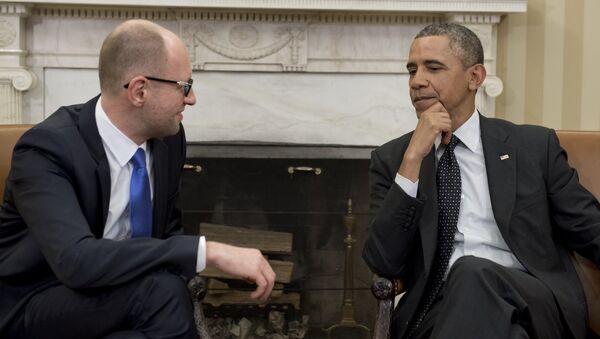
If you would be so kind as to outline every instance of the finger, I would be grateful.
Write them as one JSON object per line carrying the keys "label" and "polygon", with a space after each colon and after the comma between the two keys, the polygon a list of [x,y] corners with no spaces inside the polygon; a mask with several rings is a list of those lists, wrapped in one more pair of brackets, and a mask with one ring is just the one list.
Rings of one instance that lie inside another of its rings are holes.
{"label": "finger", "polygon": [[274,286],[276,278],[276,273],[272,270],[270,266],[269,267],[269,271],[268,278],[270,283],[271,291]]}
{"label": "finger", "polygon": [[275,273],[266,259],[262,261],[261,269],[261,273],[263,278],[265,279],[266,285],[262,299],[267,300],[271,294],[275,284],[275,279],[276,275]]}
{"label": "finger", "polygon": [[[274,289],[274,284],[270,282],[268,282],[262,296],[261,295],[261,300],[262,302],[266,302],[270,297],[272,293],[273,287]],[[265,281],[269,281],[268,280],[265,276]]]}
{"label": "finger", "polygon": [[267,279],[272,282],[274,282],[276,275],[271,266],[266,258],[265,259],[263,262],[263,272],[267,273],[266,274]]}
{"label": "finger", "polygon": [[268,285],[265,291],[267,297],[270,296],[273,290],[275,283],[275,273],[271,271],[272,272],[266,272],[265,277],[268,283]]}
{"label": "finger", "polygon": [[439,112],[444,112],[446,111],[444,105],[439,101],[437,102],[430,107],[434,109],[434,111]]}
{"label": "finger", "polygon": [[255,283],[257,286],[256,290],[251,293],[250,296],[251,298],[256,300],[265,301],[266,299],[264,296],[268,286],[267,282],[262,274],[259,274],[256,278]]}

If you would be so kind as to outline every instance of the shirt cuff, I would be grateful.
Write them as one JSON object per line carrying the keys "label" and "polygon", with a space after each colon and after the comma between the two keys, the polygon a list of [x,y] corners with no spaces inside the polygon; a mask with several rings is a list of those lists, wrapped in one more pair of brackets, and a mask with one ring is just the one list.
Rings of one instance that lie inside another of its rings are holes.
{"label": "shirt cuff", "polygon": [[406,194],[413,198],[416,198],[417,194],[419,180],[417,179],[416,183],[411,181],[411,180],[404,177],[398,173],[396,173],[395,182]]}
{"label": "shirt cuff", "polygon": [[202,271],[206,268],[206,241],[204,236],[201,236],[199,239],[197,256],[196,271],[198,273]]}

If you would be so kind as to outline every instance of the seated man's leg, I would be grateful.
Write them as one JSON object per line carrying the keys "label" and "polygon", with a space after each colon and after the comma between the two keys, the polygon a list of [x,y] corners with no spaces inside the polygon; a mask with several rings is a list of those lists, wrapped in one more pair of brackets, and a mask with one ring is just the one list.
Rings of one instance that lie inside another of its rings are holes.
{"label": "seated man's leg", "polygon": [[166,272],[155,272],[132,282],[114,287],[93,289],[74,290],[61,285],[46,290],[33,297],[25,308],[23,323],[16,333],[22,333],[22,338],[97,338],[107,336],[120,331],[131,331],[139,333],[141,337],[160,338],[197,338],[193,318],[193,308],[191,298],[184,280],[179,276]]}
{"label": "seated man's leg", "polygon": [[550,290],[541,282],[527,273],[518,270],[506,268],[489,260],[470,256],[465,256],[456,261],[451,269],[438,299],[425,319],[417,337],[444,338],[484,338],[488,339],[527,338],[560,339],[568,336],[569,331],[563,324],[558,307]]}
{"label": "seated man's leg", "polygon": [[558,307],[550,290],[537,279],[522,271],[506,268],[489,260],[470,256],[466,256],[457,260],[450,271],[447,281],[442,291],[442,302],[440,313],[433,331],[433,338],[445,338],[447,333],[464,333],[463,338],[531,338],[558,339],[563,338],[564,329]]}

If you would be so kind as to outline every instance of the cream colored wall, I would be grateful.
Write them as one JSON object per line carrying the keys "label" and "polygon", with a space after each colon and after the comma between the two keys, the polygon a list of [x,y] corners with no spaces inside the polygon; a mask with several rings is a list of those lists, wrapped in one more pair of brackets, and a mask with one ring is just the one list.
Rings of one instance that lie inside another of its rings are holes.
{"label": "cream colored wall", "polygon": [[504,93],[496,100],[496,116],[518,123],[531,123],[559,129],[600,130],[600,19],[600,0],[529,0],[527,13],[505,15],[498,29],[498,56],[497,73],[504,82]]}

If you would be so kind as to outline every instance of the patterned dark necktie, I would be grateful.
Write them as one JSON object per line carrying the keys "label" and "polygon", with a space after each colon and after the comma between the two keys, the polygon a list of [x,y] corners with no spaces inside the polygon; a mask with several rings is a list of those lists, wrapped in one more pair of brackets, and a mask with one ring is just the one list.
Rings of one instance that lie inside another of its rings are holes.
{"label": "patterned dark necktie", "polygon": [[410,338],[414,332],[420,325],[436,298],[443,283],[444,278],[454,246],[454,239],[457,228],[457,223],[459,214],[461,197],[461,182],[459,166],[455,156],[454,150],[459,140],[454,134],[451,139],[439,161],[436,175],[436,179],[438,192],[438,234],[436,254],[432,268],[426,287],[425,294],[421,301],[419,309],[408,328],[406,338]]}
{"label": "patterned dark necktie", "polygon": [[130,161],[133,166],[130,185],[130,200],[129,204],[130,222],[132,234],[132,238],[141,237],[151,237],[152,233],[152,205],[150,192],[149,179],[146,167],[145,153],[142,148],[138,148],[136,152]]}

